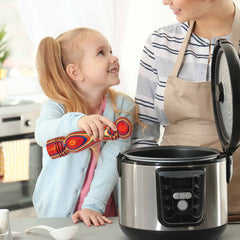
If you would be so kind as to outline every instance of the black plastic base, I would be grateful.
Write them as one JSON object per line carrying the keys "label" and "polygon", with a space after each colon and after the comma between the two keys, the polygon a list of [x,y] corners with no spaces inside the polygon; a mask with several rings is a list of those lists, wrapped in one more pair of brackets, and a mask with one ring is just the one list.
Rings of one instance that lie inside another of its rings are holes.
{"label": "black plastic base", "polygon": [[212,228],[201,230],[178,231],[156,231],[146,230],[131,228],[124,226],[120,224],[120,226],[121,230],[125,233],[128,238],[132,240],[159,240],[163,239],[170,240],[204,240],[217,240],[219,237],[224,231],[227,225],[227,224],[223,225],[219,227]]}

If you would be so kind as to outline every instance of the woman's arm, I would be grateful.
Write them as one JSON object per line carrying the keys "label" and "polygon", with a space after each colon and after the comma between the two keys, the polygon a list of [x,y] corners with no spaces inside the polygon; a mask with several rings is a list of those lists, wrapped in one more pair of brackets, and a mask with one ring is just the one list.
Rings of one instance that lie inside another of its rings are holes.
{"label": "woman's arm", "polygon": [[134,129],[132,140],[132,148],[140,147],[157,145],[159,139],[160,133],[160,124],[157,115],[154,102],[156,91],[158,80],[156,61],[154,53],[154,49],[152,45],[152,40],[151,35],[147,40],[143,50],[142,59],[141,57],[137,86],[135,100],[138,108],[139,114],[139,118],[142,123],[147,126],[144,130],[141,125],[137,125]]}

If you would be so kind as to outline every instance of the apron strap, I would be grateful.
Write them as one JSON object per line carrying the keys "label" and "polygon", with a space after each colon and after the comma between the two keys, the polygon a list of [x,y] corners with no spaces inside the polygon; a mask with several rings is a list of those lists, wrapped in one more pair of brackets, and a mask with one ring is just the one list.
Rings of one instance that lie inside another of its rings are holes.
{"label": "apron strap", "polygon": [[[172,75],[175,77],[177,77],[179,71],[182,64],[183,59],[185,52],[187,48],[188,43],[191,36],[195,21],[191,21],[189,27],[188,31],[183,41],[183,43],[181,47],[175,64],[171,74]],[[238,54],[239,50],[240,30],[240,12],[239,8],[235,6],[235,12],[232,29],[231,41]]]}
{"label": "apron strap", "polygon": [[185,37],[182,44],[179,52],[178,55],[177,59],[171,74],[172,75],[176,77],[177,77],[180,67],[181,67],[183,58],[189,42],[195,21],[191,21],[189,27],[189,28]]}
{"label": "apron strap", "polygon": [[234,17],[232,29],[231,42],[232,43],[234,47],[238,54],[239,50],[239,46],[240,34],[240,12],[239,8],[235,6],[235,15]]}

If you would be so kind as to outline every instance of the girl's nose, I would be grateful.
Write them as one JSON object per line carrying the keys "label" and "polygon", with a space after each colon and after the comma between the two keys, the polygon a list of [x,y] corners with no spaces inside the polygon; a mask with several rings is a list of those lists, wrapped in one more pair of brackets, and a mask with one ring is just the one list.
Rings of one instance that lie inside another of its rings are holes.
{"label": "girl's nose", "polygon": [[118,62],[119,59],[115,56],[113,55],[111,55],[111,60],[110,61],[114,63],[114,62]]}

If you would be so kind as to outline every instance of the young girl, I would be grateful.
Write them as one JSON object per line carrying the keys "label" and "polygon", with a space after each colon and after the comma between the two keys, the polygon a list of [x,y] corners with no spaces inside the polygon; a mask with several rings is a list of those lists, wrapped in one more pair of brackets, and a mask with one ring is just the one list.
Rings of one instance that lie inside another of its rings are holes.
{"label": "young girl", "polygon": [[46,144],[48,140],[77,131],[84,131],[96,141],[98,139],[103,140],[104,126],[106,125],[116,132],[115,120],[120,117],[125,117],[132,121],[134,112],[135,104],[130,98],[123,94],[114,91],[109,87],[119,84],[119,61],[112,53],[111,46],[105,37],[97,31],[86,28],[78,28],[61,34],[58,38],[45,37],[40,43],[37,54],[36,64],[40,83],[45,93],[51,100],[43,105],[37,124],[35,134],[37,143],[43,148],[43,167],[35,187],[33,202],[39,217],[71,217],[74,223],[81,219],[88,227],[92,224],[97,226],[112,222],[105,216],[116,216],[116,208],[112,193],[118,177],[116,163],[116,155],[130,147],[130,138],[98,143],[83,151],[69,154],[57,159],[51,159],[46,150]]}
{"label": "young girl", "polygon": [[[133,142],[134,146],[157,146],[160,134],[160,125],[164,126],[164,132],[161,145],[176,145],[203,146],[215,148],[221,150],[221,146],[214,121],[211,93],[211,60],[214,46],[219,38],[224,38],[231,41],[237,52],[240,53],[239,49],[240,31],[240,11],[234,4],[233,0],[163,0],[163,4],[168,5],[175,15],[179,23],[160,28],[153,32],[146,41],[141,61],[138,80],[138,85],[136,93],[136,102],[139,107],[139,117],[145,125],[149,125],[143,135],[140,124],[135,130],[133,138]],[[232,182],[229,185],[229,215],[240,217],[240,193],[239,189],[240,177],[239,173],[240,167],[240,148],[234,155],[234,170]]]}

